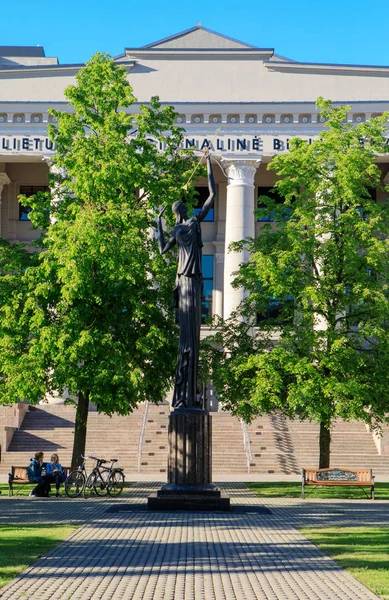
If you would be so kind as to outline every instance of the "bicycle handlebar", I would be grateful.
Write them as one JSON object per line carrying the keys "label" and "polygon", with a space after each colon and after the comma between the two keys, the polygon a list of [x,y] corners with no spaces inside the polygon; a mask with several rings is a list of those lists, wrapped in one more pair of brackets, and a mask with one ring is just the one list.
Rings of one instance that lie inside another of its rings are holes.
{"label": "bicycle handlebar", "polygon": [[83,460],[87,459],[91,459],[96,461],[100,463],[100,464],[104,464],[108,462],[111,462],[112,464],[119,461],[117,460],[119,459],[111,459],[107,460],[103,459],[100,459],[96,457],[88,455],[89,456],[85,456],[81,454],[82,455],[80,455]]}

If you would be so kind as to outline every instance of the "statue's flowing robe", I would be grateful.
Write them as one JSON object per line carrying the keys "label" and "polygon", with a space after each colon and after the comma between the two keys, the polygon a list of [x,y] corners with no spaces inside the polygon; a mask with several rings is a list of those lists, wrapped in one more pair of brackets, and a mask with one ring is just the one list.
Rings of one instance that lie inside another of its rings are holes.
{"label": "statue's flowing robe", "polygon": [[173,406],[198,407],[197,394],[197,377],[199,354],[201,319],[201,307],[203,286],[202,269],[202,250],[201,227],[196,216],[176,226],[173,234],[178,247],[179,260],[174,295],[178,312],[178,318],[180,330],[178,356],[173,401]]}

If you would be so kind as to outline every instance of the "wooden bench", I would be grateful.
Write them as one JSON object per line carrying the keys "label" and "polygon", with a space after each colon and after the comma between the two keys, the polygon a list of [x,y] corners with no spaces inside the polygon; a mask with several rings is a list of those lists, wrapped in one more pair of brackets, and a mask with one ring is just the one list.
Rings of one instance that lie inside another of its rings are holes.
{"label": "wooden bench", "polygon": [[[27,467],[12,466],[8,478],[8,487],[9,485],[8,494],[9,496],[13,495],[13,485],[35,485],[28,480],[27,471]],[[70,467],[63,467],[63,470],[66,476],[68,476],[71,469]]]}
{"label": "wooden bench", "polygon": [[302,498],[305,497],[305,485],[322,486],[357,486],[361,488],[365,494],[369,497],[363,488],[370,487],[370,499],[374,499],[374,478],[372,469],[335,468],[318,469],[312,468],[302,468]]}

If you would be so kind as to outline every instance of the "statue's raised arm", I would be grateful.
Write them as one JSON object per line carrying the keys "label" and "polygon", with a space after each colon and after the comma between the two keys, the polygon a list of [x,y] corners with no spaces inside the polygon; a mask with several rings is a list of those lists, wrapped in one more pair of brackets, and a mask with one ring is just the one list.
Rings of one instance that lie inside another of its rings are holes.
{"label": "statue's raised arm", "polygon": [[175,245],[176,241],[174,235],[169,239],[167,243],[165,243],[163,228],[162,223],[162,217],[167,207],[167,205],[160,210],[158,217],[158,224],[157,235],[159,251],[161,255],[165,254],[168,251]]}
{"label": "statue's raised arm", "polygon": [[209,150],[208,150],[206,154],[208,180],[209,196],[205,202],[201,210],[197,215],[197,220],[200,222],[204,220],[209,212],[213,205],[216,194],[216,187],[214,179]]}

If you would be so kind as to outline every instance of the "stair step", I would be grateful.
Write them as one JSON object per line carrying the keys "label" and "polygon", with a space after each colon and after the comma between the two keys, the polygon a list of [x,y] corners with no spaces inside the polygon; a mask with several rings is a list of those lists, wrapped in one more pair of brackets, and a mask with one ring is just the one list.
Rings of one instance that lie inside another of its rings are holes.
{"label": "stair step", "polygon": [[[254,420],[247,428],[250,440],[251,456],[250,473],[300,473],[302,467],[318,463],[319,450],[318,446],[319,428],[317,424],[289,420],[279,415],[265,415]],[[71,460],[74,431],[75,408],[71,406],[51,405],[30,408],[20,429],[15,432],[9,451],[1,453],[0,474],[7,473],[12,465],[27,464],[34,452],[42,449],[48,458],[52,452],[57,451],[63,464],[69,464]],[[144,404],[128,416],[114,415],[110,417],[91,411],[88,416],[86,454],[109,457],[117,457],[126,473],[138,473],[138,452],[141,429],[145,413]],[[363,423],[337,421],[332,429],[331,462],[333,466],[353,466],[363,468],[373,468],[375,473],[389,474],[389,457],[379,456],[371,434],[367,430]],[[213,476],[221,473],[246,474],[248,470],[241,421],[227,413],[211,413],[213,434]],[[149,405],[143,439],[143,450],[141,458],[141,473],[167,473],[169,406],[165,405]],[[0,433],[2,424],[0,411]]]}

